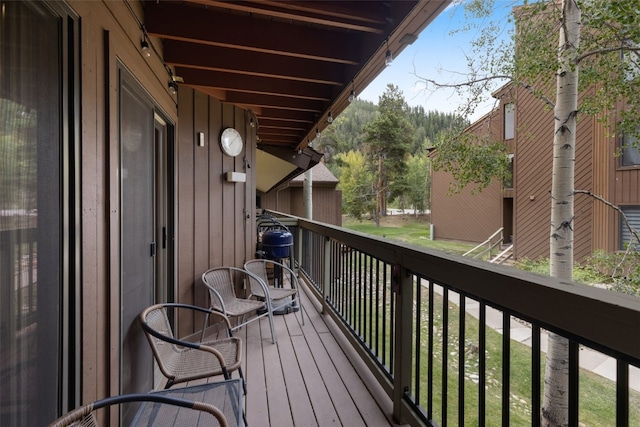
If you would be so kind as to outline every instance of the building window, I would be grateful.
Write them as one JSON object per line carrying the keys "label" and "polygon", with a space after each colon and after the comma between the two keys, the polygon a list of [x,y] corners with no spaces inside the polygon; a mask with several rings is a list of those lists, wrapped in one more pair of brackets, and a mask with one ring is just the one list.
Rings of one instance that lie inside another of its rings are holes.
{"label": "building window", "polygon": [[623,135],[621,139],[621,154],[620,165],[624,167],[640,165],[640,150],[638,147],[638,141],[636,136],[632,135]]}
{"label": "building window", "polygon": [[504,139],[506,140],[513,139],[515,135],[515,106],[512,102],[504,105]]}
{"label": "building window", "polygon": [[[636,231],[640,231],[640,206],[622,206],[621,209],[625,215],[631,227]],[[632,234],[621,216],[619,223],[620,233],[620,242],[619,249],[626,249],[626,246],[631,242],[635,243],[635,248],[640,249],[638,242]]]}
{"label": "building window", "polygon": [[508,174],[503,181],[503,187],[506,189],[513,189],[513,185],[514,179],[513,175],[514,171],[514,154],[508,154],[509,162],[508,170],[507,172]]}

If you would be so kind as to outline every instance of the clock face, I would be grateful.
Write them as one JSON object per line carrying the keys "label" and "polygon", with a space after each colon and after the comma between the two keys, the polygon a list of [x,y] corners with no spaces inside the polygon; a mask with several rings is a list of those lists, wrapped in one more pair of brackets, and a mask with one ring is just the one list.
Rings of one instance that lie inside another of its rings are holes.
{"label": "clock face", "polygon": [[223,130],[220,138],[220,142],[221,148],[226,155],[232,156],[236,156],[240,154],[243,148],[243,142],[241,134],[237,130],[233,128],[227,128]]}

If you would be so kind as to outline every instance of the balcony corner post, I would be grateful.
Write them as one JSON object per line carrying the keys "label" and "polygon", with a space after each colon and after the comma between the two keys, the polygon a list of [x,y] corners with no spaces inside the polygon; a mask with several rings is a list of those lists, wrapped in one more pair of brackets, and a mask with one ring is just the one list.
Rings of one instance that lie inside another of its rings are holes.
{"label": "balcony corner post", "polygon": [[403,423],[403,401],[405,394],[410,393],[411,388],[412,370],[413,301],[414,297],[413,276],[407,269],[400,264],[395,264],[393,267],[392,285],[396,300],[397,309],[395,315],[395,339],[396,357],[394,363],[393,390],[393,416],[396,422]]}

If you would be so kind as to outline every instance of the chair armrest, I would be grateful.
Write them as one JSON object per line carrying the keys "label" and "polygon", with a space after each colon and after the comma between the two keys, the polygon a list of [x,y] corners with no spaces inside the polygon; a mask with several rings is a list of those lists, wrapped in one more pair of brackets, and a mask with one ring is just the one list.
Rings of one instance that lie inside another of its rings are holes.
{"label": "chair armrest", "polygon": [[216,310],[212,309],[209,314],[219,318],[223,321],[224,321],[228,329],[231,329],[231,323],[227,315],[221,311]]}
{"label": "chair armrest", "polygon": [[292,288],[297,289],[299,288],[299,284],[297,275],[293,269],[288,266],[276,261],[267,259],[266,259],[261,260],[265,263],[268,263],[281,268],[289,272],[291,277],[293,277],[293,280],[289,283],[291,283]]}

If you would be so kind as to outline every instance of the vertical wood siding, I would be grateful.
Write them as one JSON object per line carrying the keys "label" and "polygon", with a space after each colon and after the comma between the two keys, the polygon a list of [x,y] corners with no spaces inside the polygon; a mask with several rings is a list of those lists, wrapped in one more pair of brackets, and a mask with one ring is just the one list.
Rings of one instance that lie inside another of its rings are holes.
{"label": "vertical wood siding", "polygon": [[[502,183],[495,180],[487,188],[476,194],[473,191],[474,186],[469,186],[456,194],[450,194],[449,189],[453,179],[450,173],[433,170],[432,175],[431,214],[431,222],[434,226],[435,239],[439,239],[465,241],[479,243],[485,240],[493,233],[502,226]],[[494,141],[502,138],[501,124],[504,117],[501,112],[496,111],[473,124],[467,131],[482,135],[490,131]]]}
{"label": "vertical wood siding", "polygon": [[[80,40],[82,44],[81,98],[82,144],[81,156],[82,204],[82,345],[82,403],[119,393],[119,329],[120,285],[119,278],[120,238],[118,104],[118,62],[122,63],[144,89],[157,107],[175,128],[175,206],[176,226],[175,293],[177,301],[206,305],[206,294],[199,276],[206,268],[226,264],[239,266],[254,253],[255,231],[255,189],[253,169],[244,170],[244,156],[250,164],[255,157],[255,138],[248,130],[245,111],[182,86],[177,99],[167,91],[168,75],[160,59],[154,54],[149,58],[143,57],[140,51],[141,31],[136,17],[143,19],[144,11],[141,3],[120,1],[94,2],[70,0],[69,4],[82,20]],[[246,151],[234,159],[222,155],[217,141],[223,126],[234,126],[246,137]],[[232,171],[247,173],[247,184],[225,182],[224,173]],[[180,332],[189,331],[200,326],[192,319],[180,319]],[[205,147],[197,147],[194,140],[197,132],[205,132]],[[162,45],[155,40],[151,40],[162,55]],[[181,118],[178,124],[178,104]]]}
{"label": "vertical wood siding", "polygon": [[[599,142],[593,144],[593,160],[592,164],[593,188],[592,190],[594,194],[602,197],[606,200],[614,202],[613,191],[615,186],[614,175],[616,160],[613,154],[616,148],[615,143],[615,138],[608,136],[608,131],[605,125],[597,120],[593,120],[593,134],[594,140]],[[615,219],[614,210],[602,203],[594,201],[593,206],[593,222],[591,227],[592,231],[593,250],[613,250],[615,243]]]}
{"label": "vertical wood siding", "polygon": [[[226,265],[239,267],[255,253],[255,209],[253,197],[248,197],[247,188],[251,189],[254,168],[245,168],[245,154],[249,163],[254,158],[255,140],[249,133],[245,110],[227,104],[187,87],[181,87],[179,93],[180,121],[178,127],[177,166],[178,256],[178,302],[206,306],[209,298],[201,279],[202,273],[209,268]],[[241,154],[233,158],[223,154],[220,148],[219,139],[222,129],[233,126],[244,136],[245,148]],[[193,319],[180,319],[179,332],[185,334],[199,329],[201,318]],[[226,173],[231,171],[247,173],[247,183],[231,183],[226,181]],[[205,146],[200,148],[196,143],[198,132],[204,132]]]}
{"label": "vertical wood siding", "polygon": [[[515,258],[525,257],[533,259],[549,256],[550,210],[551,202],[549,198],[552,177],[553,127],[553,112],[544,110],[541,103],[524,90],[518,92],[517,114],[516,165],[515,181],[516,189],[516,236]],[[578,123],[576,142],[575,189],[594,191],[594,172],[606,173],[606,162],[603,158],[606,154],[594,148],[607,144],[602,133],[595,132],[595,118],[581,114]],[[593,253],[595,242],[603,239],[593,235],[594,227],[602,227],[603,221],[601,216],[594,218],[595,199],[584,195],[579,195],[575,198],[574,239],[574,256],[577,261],[582,261]],[[594,169],[594,159],[604,170]],[[605,184],[601,181],[598,188],[602,189]],[[600,215],[605,214],[599,210]]]}
{"label": "vertical wood siding", "polygon": [[[335,189],[335,187],[320,187],[314,186],[312,195],[313,211],[313,220],[340,226],[342,225],[342,208],[341,191]],[[262,195],[262,208],[282,212],[301,217],[305,217],[303,202],[303,188],[299,186],[291,186],[278,192],[275,190]]]}
{"label": "vertical wood siding", "polygon": [[[124,1],[96,2],[69,0],[68,4],[80,18],[82,23],[80,36],[82,56],[80,79],[82,137],[81,144],[81,271],[81,314],[82,318],[81,341],[82,376],[81,381],[82,403],[119,393],[119,382],[120,250],[120,239],[118,103],[118,60],[123,64],[151,97],[156,105],[171,122],[177,122],[176,100],[166,91],[167,73],[158,57],[144,58],[140,52],[141,29]],[[143,17],[142,4],[135,2],[128,2],[136,16]]]}

